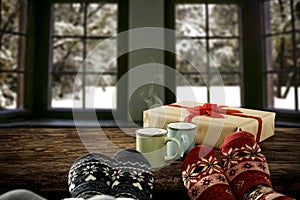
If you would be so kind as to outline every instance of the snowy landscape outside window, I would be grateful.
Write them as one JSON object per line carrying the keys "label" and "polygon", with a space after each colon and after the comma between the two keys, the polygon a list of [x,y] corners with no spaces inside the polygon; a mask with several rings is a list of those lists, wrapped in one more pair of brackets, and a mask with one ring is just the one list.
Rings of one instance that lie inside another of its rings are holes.
{"label": "snowy landscape outside window", "polygon": [[267,83],[267,92],[268,96],[267,107],[273,109],[284,109],[299,112],[300,96],[300,50],[300,0],[285,0],[281,1],[277,0],[264,1],[265,34],[264,38],[266,49],[266,71],[265,71]]}
{"label": "snowy landscape outside window", "polygon": [[[110,64],[107,62],[115,57],[117,52],[117,40],[114,46],[109,46],[98,53],[99,56],[89,60],[90,62],[84,63],[83,61],[94,48],[103,41],[116,35],[117,33],[117,4],[111,3],[69,3],[67,4],[55,3],[52,9],[52,34],[51,38],[52,60],[49,72],[49,83],[51,94],[49,98],[49,105],[50,109],[65,108],[73,108],[73,101],[78,101],[77,105],[82,105],[77,109],[86,109],[90,108],[103,109],[114,109],[116,104],[116,89],[115,85],[117,80],[117,62]],[[76,85],[73,91],[74,82],[77,72],[81,79],[80,85]],[[90,91],[96,91],[95,98],[97,99],[93,104],[88,100],[95,96]],[[97,80],[101,74],[101,80]],[[82,70],[78,72],[80,66]]]}
{"label": "snowy landscape outside window", "polygon": [[[215,63],[219,71],[224,83],[225,99],[227,106],[241,106],[241,84],[242,80],[240,55],[239,10],[239,6],[231,4],[213,4],[205,3],[201,4],[195,3],[191,4],[187,3],[177,3],[175,9],[175,29],[181,33],[182,37],[176,39],[176,49],[177,55],[183,55],[187,57],[191,56],[199,59],[199,65],[208,65],[200,62],[205,55],[195,51],[195,46],[191,45],[190,39],[200,44],[206,51]],[[176,61],[176,69],[191,83],[194,94],[196,94],[197,101],[202,102],[210,102],[209,93],[222,86],[217,85],[213,78],[217,69],[209,66],[201,66],[206,68],[205,72],[200,75],[191,65],[177,56]],[[177,98],[183,100],[187,100],[191,98],[187,92],[187,88],[177,76],[176,85]],[[203,76],[208,81],[204,82]]]}
{"label": "snowy landscape outside window", "polygon": [[0,8],[1,12],[0,25],[0,112],[7,110],[14,110],[18,109],[23,108],[24,98],[24,76],[25,68],[24,64],[25,58],[25,51],[27,10],[27,1],[23,0],[0,0]]}

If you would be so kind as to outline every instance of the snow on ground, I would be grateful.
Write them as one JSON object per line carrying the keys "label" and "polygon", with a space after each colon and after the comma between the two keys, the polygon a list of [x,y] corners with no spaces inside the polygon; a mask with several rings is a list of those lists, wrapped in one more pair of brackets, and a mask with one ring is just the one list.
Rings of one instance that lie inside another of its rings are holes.
{"label": "snow on ground", "polygon": [[[86,87],[86,98],[85,107],[88,108],[110,109],[112,109],[116,108],[116,87],[105,87],[105,89],[99,88]],[[52,100],[51,104],[53,108],[70,108],[74,107],[75,108],[79,108],[83,104],[82,99],[74,99],[73,101],[73,95],[70,95],[66,97],[68,98],[62,99],[52,99]],[[77,93],[79,94],[83,92],[82,91]]]}
{"label": "snow on ground", "polygon": [[[116,87],[106,87],[104,91],[102,88],[88,88],[86,91],[86,107],[89,108],[112,109],[116,108]],[[223,87],[212,87],[210,91],[211,95],[211,102],[217,104],[237,107],[241,107],[241,94],[239,86],[227,86]],[[207,102],[207,94],[206,87],[177,87],[176,91],[177,101],[188,101]],[[285,99],[274,98],[274,107],[276,108],[295,109],[294,89],[292,87]],[[80,107],[77,105],[82,105],[82,100],[72,100],[72,94],[68,98],[64,99],[57,100],[53,99],[51,105],[55,108],[70,108],[76,105],[75,107]],[[300,89],[298,89],[298,94],[300,93]]]}

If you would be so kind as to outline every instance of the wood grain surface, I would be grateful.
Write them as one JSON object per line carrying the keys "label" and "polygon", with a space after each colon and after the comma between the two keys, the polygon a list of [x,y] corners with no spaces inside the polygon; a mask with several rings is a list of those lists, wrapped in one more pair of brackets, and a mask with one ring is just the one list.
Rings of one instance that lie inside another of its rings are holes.
{"label": "wood grain surface", "polygon": [[[135,148],[135,144],[134,129],[104,128],[101,135],[98,129],[91,128],[82,130],[78,132],[75,128],[4,128],[0,130],[0,193],[19,188],[23,188],[31,190],[49,199],[60,199],[69,197],[67,182],[68,171],[76,158],[90,151],[101,152],[112,156],[118,148]],[[271,174],[274,189],[295,198],[300,197],[300,128],[276,128],[276,134],[260,144],[264,154],[267,158]],[[182,161],[177,161],[162,169],[155,171],[155,191],[153,199],[188,199],[185,192],[181,179],[181,167]],[[100,141],[106,138],[112,143],[105,143],[98,142],[96,138]]]}

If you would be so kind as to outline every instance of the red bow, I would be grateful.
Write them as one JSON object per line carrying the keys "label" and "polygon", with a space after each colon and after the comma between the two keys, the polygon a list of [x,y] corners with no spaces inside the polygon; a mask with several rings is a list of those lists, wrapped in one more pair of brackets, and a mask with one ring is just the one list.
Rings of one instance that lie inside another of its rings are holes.
{"label": "red bow", "polygon": [[226,114],[241,113],[241,111],[232,109],[224,109],[225,106],[219,106],[216,104],[206,103],[201,106],[189,107],[173,104],[168,105],[170,106],[184,108],[188,110],[191,114],[187,117],[186,117],[185,121],[191,121],[192,118],[196,116],[203,115],[207,115],[213,118],[223,118],[225,117],[221,114]]}
{"label": "red bow", "polygon": [[206,103],[201,106],[199,106],[188,108],[186,109],[192,114],[199,115],[203,115],[205,114],[213,118],[224,118],[222,114],[229,114],[236,113],[240,113],[242,112],[238,110],[228,109],[224,109],[224,106],[217,106],[217,104],[214,104]]}

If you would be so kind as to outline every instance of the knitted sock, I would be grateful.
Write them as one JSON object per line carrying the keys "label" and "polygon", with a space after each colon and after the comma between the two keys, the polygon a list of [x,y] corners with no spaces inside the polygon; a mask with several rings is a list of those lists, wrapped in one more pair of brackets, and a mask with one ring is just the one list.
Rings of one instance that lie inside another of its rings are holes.
{"label": "knitted sock", "polygon": [[261,153],[261,149],[255,140],[254,135],[248,132],[244,131],[238,131],[240,132],[235,132],[226,137],[224,142],[220,148],[221,156],[223,164],[223,169],[233,189],[236,194],[238,199],[243,199],[243,195],[252,188],[256,186],[261,185],[272,187],[268,165],[265,156]]}
{"label": "knitted sock", "polygon": [[68,179],[69,190],[71,194],[71,197],[87,199],[94,196],[104,194],[110,194],[111,182],[111,175],[112,171],[111,166],[112,159],[102,154],[94,153],[88,153],[76,159],[69,172]]}
{"label": "knitted sock", "polygon": [[273,188],[266,186],[262,185],[258,185],[244,194],[242,199],[245,200],[292,200],[292,198],[288,197],[273,190]]}
{"label": "knitted sock", "polygon": [[139,152],[135,150],[131,149],[123,149],[116,153],[113,160],[113,168],[111,193],[116,197],[124,197],[136,199],[141,200],[147,200],[151,199],[154,181],[154,175],[150,171],[151,165],[143,155]]}
{"label": "knitted sock", "polygon": [[191,200],[212,200],[210,199],[219,200],[235,200],[235,197],[231,190],[230,186],[225,176],[213,149],[207,146],[202,145],[198,145],[189,152],[186,156],[182,166],[182,178],[186,189]]}

